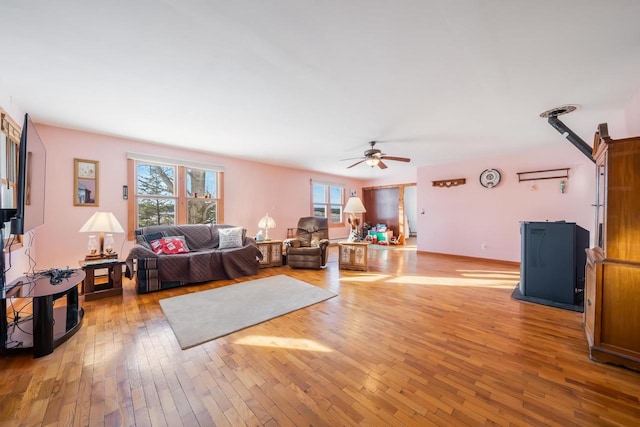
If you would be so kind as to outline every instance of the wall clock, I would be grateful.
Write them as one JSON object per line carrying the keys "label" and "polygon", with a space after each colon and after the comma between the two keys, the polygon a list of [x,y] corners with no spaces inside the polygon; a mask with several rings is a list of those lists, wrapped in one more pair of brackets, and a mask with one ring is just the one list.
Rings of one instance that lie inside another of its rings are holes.
{"label": "wall clock", "polygon": [[488,188],[492,188],[496,186],[500,182],[501,176],[499,171],[495,169],[485,169],[480,175],[480,182],[483,187]]}

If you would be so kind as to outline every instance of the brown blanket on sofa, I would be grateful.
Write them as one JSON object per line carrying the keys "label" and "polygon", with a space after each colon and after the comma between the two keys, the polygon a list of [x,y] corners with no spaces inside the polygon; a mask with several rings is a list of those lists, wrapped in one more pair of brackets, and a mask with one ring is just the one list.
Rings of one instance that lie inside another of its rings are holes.
{"label": "brown blanket on sofa", "polygon": [[[156,258],[158,262],[158,273],[160,281],[171,281],[193,283],[229,278],[229,279],[256,274],[257,270],[257,259],[262,259],[262,254],[250,238],[245,236],[242,248],[217,249],[218,241],[217,230],[207,236],[202,227],[168,226],[160,228],[168,235],[183,235],[190,249],[190,253],[165,255],[159,255],[142,245],[136,245],[130,252],[126,260],[126,277],[133,278],[133,260],[138,259]],[[147,227],[147,229],[160,229],[155,227]]]}

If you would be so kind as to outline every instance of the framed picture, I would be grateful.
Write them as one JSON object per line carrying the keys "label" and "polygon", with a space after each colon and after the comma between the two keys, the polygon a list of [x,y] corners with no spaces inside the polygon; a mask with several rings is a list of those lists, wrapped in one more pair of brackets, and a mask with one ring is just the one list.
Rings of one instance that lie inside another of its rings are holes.
{"label": "framed picture", "polygon": [[74,158],[74,206],[99,206],[98,200],[99,192],[98,184],[99,174],[99,162],[97,161]]}

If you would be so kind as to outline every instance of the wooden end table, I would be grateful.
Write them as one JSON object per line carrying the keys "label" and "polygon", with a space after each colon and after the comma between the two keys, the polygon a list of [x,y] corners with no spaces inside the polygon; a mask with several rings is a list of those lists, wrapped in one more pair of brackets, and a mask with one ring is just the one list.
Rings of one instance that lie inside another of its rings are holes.
{"label": "wooden end table", "polygon": [[363,242],[338,242],[339,250],[339,269],[366,271],[368,268],[368,247],[369,243]]}
{"label": "wooden end table", "polygon": [[[122,295],[123,291],[122,286],[122,267],[126,262],[116,259],[101,259],[99,260],[81,260],[80,265],[85,272],[86,276],[83,282],[83,290],[85,301],[89,301],[111,296],[115,296]],[[96,270],[107,269],[106,280],[103,280],[99,283],[95,280],[104,276],[96,276]]]}
{"label": "wooden end table", "polygon": [[263,256],[263,259],[259,261],[259,268],[274,267],[283,266],[282,257],[282,240],[265,240],[256,242],[256,244]]}

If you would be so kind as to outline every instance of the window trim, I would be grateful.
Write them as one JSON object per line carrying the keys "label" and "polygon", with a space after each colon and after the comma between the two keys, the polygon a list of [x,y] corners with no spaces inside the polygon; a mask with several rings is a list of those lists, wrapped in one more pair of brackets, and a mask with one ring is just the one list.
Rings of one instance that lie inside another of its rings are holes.
{"label": "window trim", "polygon": [[188,160],[167,158],[166,157],[143,154],[141,153],[127,152],[127,159],[171,166],[182,166],[190,168],[206,170],[218,172],[224,172],[225,168],[221,165],[200,162]]}
{"label": "window trim", "polygon": [[[314,202],[313,197],[313,185],[320,185],[325,186],[326,203],[324,203],[326,215],[325,217],[328,221],[329,228],[337,228],[344,227],[346,224],[344,212],[344,207],[346,203],[347,188],[345,184],[311,179],[310,182],[310,212],[311,216],[314,216],[314,205],[319,204]],[[340,222],[331,222],[331,207],[332,205],[330,197],[330,187],[337,187],[341,189],[341,196],[342,202],[340,205],[341,213],[340,218]]]}
{"label": "window trim", "polygon": [[198,162],[185,161],[133,153],[127,153],[127,185],[130,190],[127,202],[127,239],[131,241],[135,239],[135,230],[138,226],[137,221],[137,205],[138,195],[136,190],[137,186],[137,162],[176,167],[176,195],[166,197],[176,200],[176,212],[175,217],[176,225],[186,224],[186,212],[187,202],[189,199],[186,195],[186,169],[198,169],[210,171],[217,173],[217,189],[218,197],[215,199],[217,203],[217,223],[220,224],[224,223],[224,167],[218,165],[214,165]]}
{"label": "window trim", "polygon": [[[9,145],[6,146],[5,159],[5,168],[6,178],[0,177],[0,185],[6,186],[12,189],[14,194],[13,197],[14,201],[17,201],[17,180],[20,144],[21,128],[11,117],[6,111],[0,108],[0,132],[6,136],[7,144],[11,143],[15,145],[15,153],[10,157]],[[23,239],[23,235],[12,235],[6,227],[4,230],[4,248],[5,252],[22,247]],[[16,179],[16,181],[11,181],[10,178]],[[14,160],[10,163],[10,159]]]}

